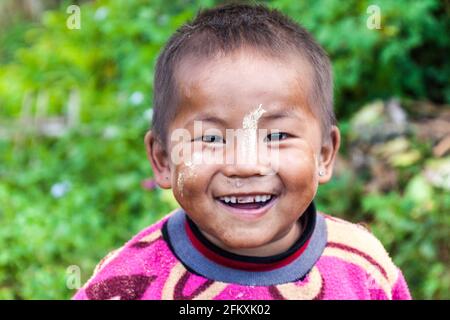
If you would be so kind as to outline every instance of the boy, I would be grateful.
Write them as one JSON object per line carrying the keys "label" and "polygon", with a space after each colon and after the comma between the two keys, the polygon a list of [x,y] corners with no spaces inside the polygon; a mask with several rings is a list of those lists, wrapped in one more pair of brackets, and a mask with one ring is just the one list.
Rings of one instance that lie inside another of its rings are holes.
{"label": "boy", "polygon": [[157,182],[161,188],[171,188],[182,209],[177,210],[141,232],[121,248],[108,255],[97,267],[92,277],[76,295],[74,299],[410,299],[408,288],[400,270],[395,266],[379,241],[363,228],[316,211],[313,200],[319,185],[330,180],[340,141],[332,106],[332,79],[330,63],[326,54],[305,30],[280,13],[262,6],[228,5],[201,12],[192,23],[184,25],[172,36],[157,62],[154,86],[154,113],[152,130],[145,138],[148,156]]}

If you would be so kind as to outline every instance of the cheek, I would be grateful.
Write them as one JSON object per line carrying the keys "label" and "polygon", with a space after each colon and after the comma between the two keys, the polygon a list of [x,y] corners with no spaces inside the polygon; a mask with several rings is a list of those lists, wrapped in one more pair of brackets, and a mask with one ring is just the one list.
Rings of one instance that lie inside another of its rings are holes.
{"label": "cheek", "polygon": [[291,150],[286,150],[286,152],[280,152],[280,175],[288,189],[294,189],[306,191],[308,188],[316,189],[318,184],[316,155],[309,146],[304,148],[298,148]]}
{"label": "cheek", "polygon": [[176,167],[174,171],[174,175],[172,177],[173,192],[175,196],[180,203],[193,198],[204,196],[207,191],[211,178],[214,172],[214,168],[210,165],[188,163],[188,165],[182,164]]}
{"label": "cheek", "polygon": [[173,190],[174,194],[177,199],[181,200],[195,193],[195,186],[194,182],[198,175],[198,170],[193,166],[180,165],[175,169],[175,173],[173,177],[172,176]]}
{"label": "cheek", "polygon": [[171,153],[171,159],[174,166],[170,169],[173,173],[171,178],[172,180],[172,186],[173,192],[177,200],[181,200],[192,193],[192,188],[194,185],[192,182],[196,179],[200,172],[199,169],[199,165],[193,161],[193,155],[191,151],[190,144],[184,143],[179,143],[172,148]]}

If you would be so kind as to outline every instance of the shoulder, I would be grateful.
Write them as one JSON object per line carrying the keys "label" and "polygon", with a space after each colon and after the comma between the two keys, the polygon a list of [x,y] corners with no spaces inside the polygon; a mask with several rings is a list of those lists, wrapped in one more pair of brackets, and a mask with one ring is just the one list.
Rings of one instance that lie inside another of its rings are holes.
{"label": "shoulder", "polygon": [[385,292],[391,292],[397,281],[400,275],[399,269],[395,265],[390,256],[382,244],[368,229],[361,225],[352,223],[329,215],[322,214],[325,219],[327,230],[327,243],[324,251],[323,256],[330,256],[358,266],[364,270],[367,274],[383,287]]}
{"label": "shoulder", "polygon": [[[103,278],[108,278],[129,273],[146,273],[165,259],[170,261],[174,259],[163,238],[162,229],[167,220],[175,212],[172,212],[167,215],[155,223],[145,228],[134,236],[122,246],[109,252],[96,266],[92,275],[82,288],[85,288]],[[156,261],[154,265],[150,266],[144,261]]]}

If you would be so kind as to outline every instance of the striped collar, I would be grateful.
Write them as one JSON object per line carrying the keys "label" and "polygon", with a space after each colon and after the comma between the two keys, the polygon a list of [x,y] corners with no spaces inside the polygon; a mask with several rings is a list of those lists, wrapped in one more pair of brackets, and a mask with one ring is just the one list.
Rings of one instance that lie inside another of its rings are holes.
{"label": "striped collar", "polygon": [[326,242],[326,227],[323,216],[317,213],[313,201],[301,218],[306,225],[300,238],[285,252],[277,255],[266,257],[252,257],[235,254],[224,250],[216,246],[203,236],[194,223],[190,220],[182,209],[173,214],[163,228],[164,238],[173,252],[189,271],[213,280],[246,285],[272,285],[290,282],[303,278],[319,259],[324,249]]}
{"label": "striped collar", "polygon": [[258,257],[235,254],[225,250],[217,246],[207,239],[200,231],[193,221],[187,215],[185,226],[186,232],[193,246],[205,256],[216,263],[232,268],[250,271],[264,271],[273,270],[287,265],[301,255],[305,250],[309,243],[310,238],[314,229],[316,216],[314,205],[310,205],[306,211],[302,216],[300,220],[305,226],[301,236],[288,250],[280,254],[264,257]]}

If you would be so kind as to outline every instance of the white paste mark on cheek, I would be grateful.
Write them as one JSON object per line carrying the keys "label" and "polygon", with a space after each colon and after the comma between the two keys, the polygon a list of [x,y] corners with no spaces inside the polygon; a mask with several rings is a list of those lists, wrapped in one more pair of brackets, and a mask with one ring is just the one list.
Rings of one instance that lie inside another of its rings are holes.
{"label": "white paste mark on cheek", "polygon": [[177,182],[177,186],[179,190],[181,197],[184,197],[184,189],[185,181],[194,179],[197,176],[196,169],[197,166],[201,165],[201,161],[202,157],[201,154],[197,153],[193,153],[192,158],[192,162],[191,160],[187,160],[184,162],[184,166],[180,171],[178,175]]}
{"label": "white paste mark on cheek", "polygon": [[184,185],[184,181],[185,177],[184,176],[184,172],[179,172],[177,179],[177,186],[180,193],[181,197],[184,197],[184,193],[183,191]]}

